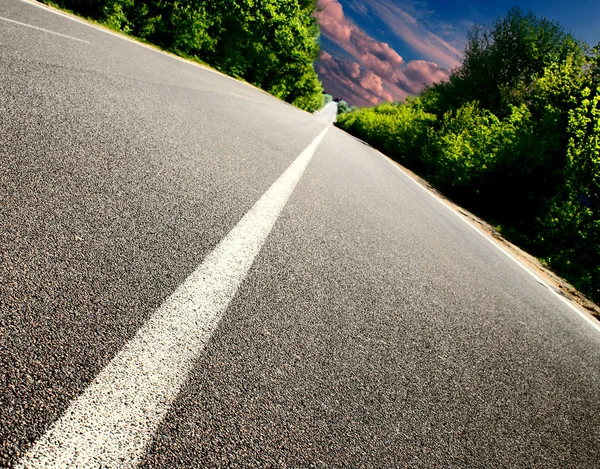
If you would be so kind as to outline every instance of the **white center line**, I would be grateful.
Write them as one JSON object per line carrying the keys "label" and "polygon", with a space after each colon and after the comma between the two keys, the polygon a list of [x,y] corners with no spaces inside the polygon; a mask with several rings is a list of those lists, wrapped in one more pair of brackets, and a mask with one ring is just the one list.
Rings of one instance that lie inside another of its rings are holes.
{"label": "white center line", "polygon": [[20,22],[15,20],[3,17],[0,16],[0,20],[11,23],[37,30],[62,37],[81,42],[88,44],[90,44],[88,41],[59,33],[54,31],[49,30],[39,27],[25,23]]}
{"label": "white center line", "polygon": [[321,141],[330,127],[330,124],[307,147],[198,267],[157,310],[149,320],[101,372],[79,398],[73,401],[65,413],[35,444],[18,464],[16,468],[133,468],[138,464],[143,452],[182,386],[196,358],[204,347],[250,268]]}

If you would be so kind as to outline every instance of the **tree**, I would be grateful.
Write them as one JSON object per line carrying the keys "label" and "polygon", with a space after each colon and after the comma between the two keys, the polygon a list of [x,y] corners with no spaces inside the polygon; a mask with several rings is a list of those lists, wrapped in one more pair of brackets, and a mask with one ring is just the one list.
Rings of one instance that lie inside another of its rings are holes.
{"label": "tree", "polygon": [[454,70],[448,82],[434,85],[430,88],[434,94],[438,94],[437,101],[443,107],[437,111],[455,110],[467,102],[477,101],[482,108],[489,110],[499,117],[504,117],[510,113],[510,105],[519,105],[528,102],[530,88],[551,64],[564,62],[568,56],[583,58],[585,54],[582,43],[564,31],[559,24],[537,16],[531,11],[525,14],[520,8],[516,7],[511,9],[505,17],[495,20],[491,27],[476,25],[468,35],[468,41],[461,66]]}
{"label": "tree", "polygon": [[350,107],[346,101],[342,100],[341,99],[338,103],[338,114],[342,114],[348,112],[350,112]]}

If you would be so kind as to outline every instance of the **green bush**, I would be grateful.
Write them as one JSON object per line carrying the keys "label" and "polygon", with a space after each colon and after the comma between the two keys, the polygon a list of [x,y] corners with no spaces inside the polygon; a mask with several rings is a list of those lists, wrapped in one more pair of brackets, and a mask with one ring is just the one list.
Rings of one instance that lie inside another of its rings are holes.
{"label": "green bush", "polygon": [[435,122],[436,118],[433,114],[425,112],[420,104],[419,99],[414,99],[402,105],[386,103],[373,108],[357,109],[339,115],[337,125],[369,143],[397,160],[414,166],[419,164],[421,152],[426,140],[429,127]]}

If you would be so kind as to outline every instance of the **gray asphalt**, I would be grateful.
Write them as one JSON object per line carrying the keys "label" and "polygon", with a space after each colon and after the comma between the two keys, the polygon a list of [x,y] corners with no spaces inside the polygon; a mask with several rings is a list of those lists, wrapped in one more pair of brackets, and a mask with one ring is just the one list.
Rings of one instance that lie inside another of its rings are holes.
{"label": "gray asphalt", "polygon": [[[377,153],[338,129],[328,131],[256,261],[147,450],[140,467],[366,467],[600,467],[600,334],[533,278]],[[299,111],[252,87],[17,0],[0,0],[0,16],[84,40],[89,44],[0,20],[0,377],[0,466],[9,467],[48,429],[157,308],[194,269],[325,126],[324,119]]]}

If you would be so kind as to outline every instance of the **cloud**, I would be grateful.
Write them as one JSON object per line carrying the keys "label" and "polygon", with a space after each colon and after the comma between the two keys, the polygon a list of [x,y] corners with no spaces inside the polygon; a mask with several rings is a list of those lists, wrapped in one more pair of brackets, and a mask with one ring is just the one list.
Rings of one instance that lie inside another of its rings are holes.
{"label": "cloud", "polygon": [[363,71],[358,63],[356,62],[335,57],[324,51],[320,57],[319,61],[316,68],[326,90],[335,97],[344,99],[350,103],[362,106],[372,106],[380,102],[384,99],[377,95],[372,91],[365,89],[361,84],[363,77]]}
{"label": "cloud", "polygon": [[389,101],[393,101],[393,97],[384,87],[382,78],[371,71],[367,71],[361,79],[360,84],[363,88],[371,92],[375,96],[384,100]]}
{"label": "cloud", "polygon": [[[418,21],[415,17],[388,0],[371,0],[370,7],[380,20],[385,23],[394,34],[428,59],[434,61],[444,67],[449,68],[453,68],[459,65],[459,58],[462,54],[459,50],[447,41],[438,35],[430,31],[425,25],[423,21]],[[447,30],[451,27],[446,24],[438,24],[435,29],[443,30]]]}
{"label": "cloud", "polygon": [[448,78],[449,71],[435,63],[422,60],[412,61],[406,64],[402,58],[389,44],[376,40],[359,28],[346,17],[338,0],[321,0],[322,9],[319,15],[319,23],[323,34],[355,60],[342,59],[326,52],[322,52],[317,69],[327,91],[352,103],[364,106],[377,104],[383,101],[400,101],[405,99],[408,94],[416,94],[425,86]]}
{"label": "cloud", "polygon": [[449,76],[449,71],[440,67],[435,63],[422,60],[414,60],[416,61],[411,61],[403,71],[406,78],[412,83],[418,83],[426,85],[436,82],[447,80]]}
{"label": "cloud", "polygon": [[323,8],[319,15],[319,23],[323,34],[333,41],[360,62],[366,64],[384,74],[391,74],[393,69],[404,63],[402,57],[392,48],[388,44],[377,41],[353,24],[344,14],[342,5],[336,0],[325,0],[320,3]]}
{"label": "cloud", "polygon": [[336,0],[328,2],[321,2],[321,6],[323,9],[319,14],[319,24],[321,28],[327,35],[329,37],[336,42],[345,44],[349,43],[353,27],[353,25],[346,18],[341,4],[340,4]]}

